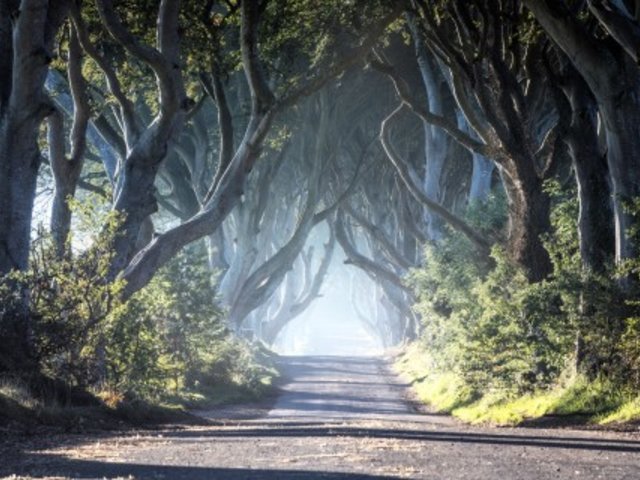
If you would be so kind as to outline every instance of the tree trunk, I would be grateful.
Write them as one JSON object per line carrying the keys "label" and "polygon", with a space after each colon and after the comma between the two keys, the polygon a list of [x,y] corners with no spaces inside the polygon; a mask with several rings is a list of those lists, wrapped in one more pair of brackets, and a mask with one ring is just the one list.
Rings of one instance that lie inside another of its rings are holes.
{"label": "tree trunk", "polygon": [[604,274],[608,261],[613,258],[615,250],[615,242],[612,218],[612,210],[611,193],[606,156],[601,153],[598,142],[597,125],[597,105],[588,87],[577,73],[565,90],[572,108],[572,122],[566,140],[572,160],[578,190],[579,208],[578,230],[582,264],[587,271]]}
{"label": "tree trunk", "polygon": [[615,258],[617,262],[636,257],[639,253],[637,241],[630,237],[630,229],[634,223],[634,215],[630,208],[633,201],[640,197],[640,82],[629,95],[619,99],[612,99],[601,105],[601,110],[607,134],[607,158],[613,189],[614,224],[615,230]]}
{"label": "tree trunk", "polygon": [[550,209],[550,199],[543,189],[542,181],[536,176],[532,176],[526,181],[515,182],[505,175],[505,186],[509,203],[509,221],[509,251],[515,262],[522,267],[528,279],[533,282],[541,281],[550,273],[552,268],[548,253],[543,245],[541,236],[549,231],[550,225],[549,217]]}
{"label": "tree trunk", "polygon": [[[426,196],[431,200],[438,203],[442,203],[441,192],[441,178],[448,151],[448,135],[442,129],[423,121],[424,138],[425,173],[423,187]],[[413,40],[419,69],[427,100],[427,110],[436,115],[443,115],[443,80],[429,58],[426,48],[416,27],[414,18],[408,13],[407,17]],[[443,222],[441,218],[429,209],[425,209],[425,216],[427,227],[427,233],[430,240],[435,241],[441,240],[443,235]]]}
{"label": "tree trunk", "polygon": [[481,203],[486,201],[491,191],[492,178],[495,165],[492,161],[481,155],[474,152],[472,155],[473,166],[472,171],[471,184],[469,192],[469,203]]}
{"label": "tree trunk", "polygon": [[[44,92],[44,85],[49,65],[54,36],[64,17],[64,10],[60,5],[53,7],[45,0],[22,0],[17,18],[12,21],[18,7],[17,3],[4,1],[0,5],[0,39],[3,43],[0,52],[4,57],[0,61],[3,67],[0,76],[0,276],[14,270],[23,271],[28,268],[32,217],[38,171],[42,160],[38,144],[39,128],[44,118],[53,111],[49,100]],[[0,348],[0,367],[10,366],[13,358],[19,368],[30,358],[30,330],[28,310],[28,291],[19,285],[13,284],[19,301],[0,317],[0,335],[9,349]]]}
{"label": "tree trunk", "polygon": [[613,202],[615,229],[615,258],[617,262],[634,257],[638,254],[638,243],[629,237],[629,228],[633,222],[633,215],[628,210],[629,204],[640,195],[640,70],[620,45],[613,42],[606,42],[590,33],[566,7],[563,2],[552,2],[548,0],[524,0],[525,5],[529,8],[545,30],[566,54],[576,69],[582,76],[594,95],[599,106],[607,138],[607,158],[613,190]]}
{"label": "tree trunk", "polygon": [[[487,198],[491,190],[491,186],[494,168],[496,163],[475,151],[471,151],[472,159],[472,172],[471,183],[469,193],[469,203],[471,204],[484,202]],[[478,139],[478,137],[469,124],[463,112],[459,109],[456,116],[459,128],[473,138]]]}
{"label": "tree trunk", "polygon": [[37,143],[37,134],[42,118],[34,112],[29,117],[21,113],[8,112],[0,120],[0,225],[0,273],[5,274],[12,270],[26,270],[28,264],[33,206],[38,170],[42,160]]}

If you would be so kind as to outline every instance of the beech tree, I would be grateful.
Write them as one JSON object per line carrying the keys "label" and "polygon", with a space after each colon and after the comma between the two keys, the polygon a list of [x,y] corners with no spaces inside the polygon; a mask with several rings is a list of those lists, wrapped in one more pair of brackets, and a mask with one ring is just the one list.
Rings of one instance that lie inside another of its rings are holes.
{"label": "beech tree", "polygon": [[[542,44],[523,40],[527,27],[521,5],[517,1],[488,5],[478,3],[463,9],[456,3],[415,2],[419,40],[425,42],[435,57],[445,65],[455,99],[458,107],[477,136],[469,134],[450,119],[430,111],[414,97],[407,87],[406,82],[388,62],[374,62],[376,67],[391,78],[403,104],[407,105],[424,121],[438,126],[471,151],[496,162],[501,169],[510,207],[509,247],[514,259],[523,266],[532,280],[540,280],[549,272],[551,265],[540,238],[549,228],[549,201],[543,189],[545,179],[550,178],[563,152],[560,134],[566,126],[560,121],[552,106],[545,102],[545,79],[540,77],[542,57]],[[522,76],[537,79],[529,86],[517,80]]]}
{"label": "beech tree", "polygon": [[[296,0],[153,2],[0,0],[0,329],[16,350],[0,349],[0,368],[28,358],[33,327],[64,321],[82,331],[67,352],[78,362],[90,338],[96,339],[85,359],[94,371],[87,385],[107,375],[109,313],[134,305],[155,289],[173,304],[181,285],[164,266],[199,277],[189,284],[208,292],[205,304],[226,320],[226,329],[274,344],[281,331],[323,296],[323,288],[339,260],[367,281],[353,281],[349,294],[362,323],[389,345],[424,336],[445,365],[450,352],[460,372],[483,376],[468,365],[490,365],[493,350],[510,365],[499,374],[523,384],[550,380],[564,364],[588,364],[601,373],[623,357],[633,370],[637,324],[628,317],[636,302],[602,300],[602,295],[634,301],[637,284],[617,280],[637,271],[638,163],[639,34],[637,1],[476,0],[464,3],[438,0],[323,2]],[[89,209],[86,191],[100,194],[104,216],[83,246],[73,243],[74,208]],[[76,277],[96,309],[71,308],[67,291]],[[35,234],[32,223],[45,217],[33,204],[40,199],[51,204],[48,232]],[[63,304],[60,314],[41,311],[57,299]],[[150,281],[158,273],[176,289]],[[46,258],[49,233],[55,252]]]}
{"label": "beech tree", "polygon": [[[589,87],[597,102],[606,133],[606,156],[613,187],[613,202],[615,225],[615,256],[617,261],[634,257],[638,253],[637,246],[629,234],[633,219],[628,207],[640,193],[640,181],[637,173],[640,160],[640,137],[638,130],[640,75],[636,37],[640,27],[637,18],[622,1],[612,2],[588,1],[586,9],[570,9],[566,2],[534,1],[522,0],[553,40],[565,53]],[[614,41],[602,41],[595,30],[579,18],[582,13],[589,13]]]}
{"label": "beech tree", "polygon": [[66,7],[63,1],[51,5],[49,1],[26,0],[20,2],[6,0],[0,3],[0,59],[1,65],[0,92],[0,221],[3,227],[0,231],[0,274],[5,274],[14,269],[25,270],[28,263],[33,203],[35,196],[36,182],[42,157],[38,144],[38,136],[41,123],[54,112],[54,107],[44,88],[47,72],[54,55],[55,37],[65,18]]}
{"label": "beech tree", "polygon": [[155,237],[147,247],[143,248],[123,271],[123,278],[127,283],[126,294],[131,294],[146,284],[156,270],[185,245],[215,231],[236,204],[243,192],[246,178],[258,159],[261,147],[269,131],[275,115],[301,98],[315,91],[360,59],[362,54],[368,51],[391,20],[398,15],[395,11],[378,20],[370,27],[364,40],[332,62],[325,64],[300,85],[276,98],[265,77],[258,51],[258,26],[260,18],[260,6],[251,2],[241,2],[241,42],[242,64],[251,94],[251,115],[241,143],[237,147],[232,159],[216,183],[209,190],[211,194],[202,209],[188,221],[173,229]]}
{"label": "beech tree", "polygon": [[[39,129],[44,119],[53,114],[55,109],[44,88],[47,72],[54,53],[55,37],[65,18],[66,9],[63,3],[33,0],[16,1],[4,0],[0,4],[0,277],[14,271],[25,271],[29,263],[31,228],[37,180],[42,158],[38,142]],[[32,324],[29,313],[29,290],[19,283],[11,282],[11,288],[19,299],[2,307],[3,313],[0,317],[0,333],[9,349],[3,348],[0,357],[0,369],[11,368],[28,371],[33,369],[33,347],[30,337]]]}

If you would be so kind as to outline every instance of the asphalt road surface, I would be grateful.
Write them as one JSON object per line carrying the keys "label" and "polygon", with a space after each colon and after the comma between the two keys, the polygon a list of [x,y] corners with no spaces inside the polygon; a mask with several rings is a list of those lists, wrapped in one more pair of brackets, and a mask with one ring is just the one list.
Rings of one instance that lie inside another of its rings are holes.
{"label": "asphalt road surface", "polygon": [[238,408],[199,413],[213,420],[214,425],[123,435],[63,435],[41,440],[42,445],[19,449],[19,461],[0,462],[0,476],[14,474],[43,478],[224,479],[306,479],[385,479],[389,478],[522,480],[571,479],[640,480],[640,435],[636,433],[618,433],[584,430],[531,428],[501,429],[468,427],[442,415],[416,413],[406,399],[407,386],[390,373],[382,359],[355,357],[284,357],[283,366],[288,381],[272,407]]}

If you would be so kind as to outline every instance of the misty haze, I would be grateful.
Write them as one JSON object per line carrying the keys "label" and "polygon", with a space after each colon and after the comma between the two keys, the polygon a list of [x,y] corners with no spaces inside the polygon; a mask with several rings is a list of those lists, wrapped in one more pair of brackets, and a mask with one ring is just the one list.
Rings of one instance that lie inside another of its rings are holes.
{"label": "misty haze", "polygon": [[635,479],[640,473],[640,0],[0,0],[0,479],[348,479]]}

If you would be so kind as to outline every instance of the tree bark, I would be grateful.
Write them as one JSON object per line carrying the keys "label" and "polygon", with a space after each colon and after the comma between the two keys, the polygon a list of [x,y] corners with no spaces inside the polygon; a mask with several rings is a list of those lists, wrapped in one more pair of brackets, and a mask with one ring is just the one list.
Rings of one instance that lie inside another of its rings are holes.
{"label": "tree bark", "polygon": [[[64,18],[65,10],[62,2],[51,6],[47,0],[23,0],[18,7],[17,2],[1,2],[0,7],[0,63],[3,68],[0,75],[0,277],[14,270],[23,271],[28,268],[32,217],[38,171],[42,160],[38,144],[38,135],[40,126],[45,117],[53,112],[53,108],[43,88],[52,54],[54,37]],[[5,312],[0,321],[0,334],[4,340],[0,352],[0,368],[28,369],[33,363],[31,348],[28,291],[21,285],[10,283],[19,299],[14,306],[4,306]]]}
{"label": "tree bark", "polygon": [[[46,0],[22,0],[19,9],[0,19],[0,30],[7,38],[12,16],[16,14],[17,18],[13,25],[12,32],[10,63],[4,58],[8,69],[1,72],[0,94],[3,101],[0,105],[0,226],[0,274],[5,274],[12,270],[26,270],[28,263],[31,229],[31,221],[37,176],[42,159],[37,141],[39,128],[44,118],[53,112],[52,106],[44,91],[44,85],[52,52],[54,37],[63,19],[64,11],[62,7],[50,7]],[[9,9],[4,1],[3,8]]]}
{"label": "tree bark", "polygon": [[634,219],[628,208],[632,201],[640,196],[640,69],[619,45],[604,41],[591,34],[566,7],[565,3],[546,0],[523,0],[547,33],[565,53],[591,89],[599,106],[606,134],[608,166],[613,188],[613,201],[615,233],[615,258],[617,262],[634,257],[638,254],[638,244],[628,235]]}
{"label": "tree bark", "polygon": [[72,214],[69,204],[69,199],[74,197],[84,162],[84,158],[90,114],[90,110],[85,81],[82,75],[82,57],[80,47],[75,30],[70,32],[69,45],[68,73],[70,90],[73,101],[73,124],[71,128],[70,141],[72,147],[69,158],[66,157],[64,133],[64,117],[61,111],[56,110],[49,118],[49,158],[54,178],[54,196],[51,217],[51,232],[57,255],[61,258],[67,251],[67,242],[71,227],[71,220]]}
{"label": "tree bark", "polygon": [[528,180],[521,178],[515,181],[510,177],[505,178],[505,184],[509,205],[509,221],[508,250],[517,264],[523,267],[528,279],[533,282],[543,280],[551,270],[551,264],[549,255],[542,243],[541,235],[549,231],[550,227],[550,198],[544,191],[542,182],[537,176]]}
{"label": "tree bark", "polygon": [[144,249],[135,256],[122,272],[122,278],[127,282],[123,295],[127,298],[148,283],[157,270],[186,245],[215,231],[233,209],[243,193],[246,180],[260,154],[261,149],[275,116],[298,101],[323,87],[331,80],[345,71],[367,54],[389,23],[396,19],[400,12],[397,7],[371,27],[364,40],[331,65],[314,75],[308,80],[285,96],[276,100],[268,92],[268,86],[263,78],[255,43],[257,39],[257,17],[252,9],[252,2],[242,2],[242,22],[241,47],[244,73],[250,88],[251,96],[251,114],[244,136],[228,166],[223,173],[208,200],[199,213],[183,224],[157,237]]}
{"label": "tree bark", "polygon": [[[268,322],[263,326],[262,337],[268,344],[272,345],[283,328],[305,311],[320,295],[320,291],[332,261],[336,243],[334,234],[330,229],[330,237],[328,241],[324,246],[325,251],[317,271],[313,276],[310,284],[292,304],[285,304],[273,318],[270,318]],[[306,268],[311,268],[310,261]]]}
{"label": "tree bark", "polygon": [[[448,152],[448,135],[441,129],[423,120],[424,137],[425,173],[423,188],[426,196],[431,200],[438,203],[442,203],[441,192],[441,178]],[[442,86],[443,80],[427,54],[427,50],[419,34],[413,14],[407,14],[407,20],[413,41],[418,65],[427,100],[427,110],[438,116],[444,115],[443,98],[444,92]],[[440,241],[443,235],[442,219],[428,208],[426,211],[427,233],[431,241]]]}
{"label": "tree bark", "polygon": [[526,88],[521,79],[533,75],[533,68],[540,72],[541,50],[539,42],[522,42],[518,33],[520,26],[518,4],[514,2],[495,3],[489,15],[485,4],[473,3],[463,8],[457,2],[443,2],[440,10],[436,11],[431,2],[418,0],[413,2],[423,37],[431,51],[440,59],[445,68],[444,73],[458,107],[474,131],[459,127],[447,118],[427,110],[416,100],[407,84],[390,64],[381,62],[374,66],[392,79],[399,97],[423,120],[445,130],[453,139],[473,153],[489,158],[501,166],[507,180],[506,190],[510,201],[510,237],[508,243],[510,256],[524,269],[530,280],[538,280],[550,271],[551,264],[539,235],[545,233],[550,221],[543,219],[550,203],[542,190],[542,183],[551,173],[561,152],[558,148],[563,125],[550,115],[542,91],[537,88]]}
{"label": "tree bark", "polygon": [[579,210],[578,229],[581,259],[584,267],[587,271],[601,274],[605,272],[609,263],[613,259],[615,251],[615,242],[611,194],[607,161],[598,143],[597,124],[597,107],[595,99],[585,82],[576,72],[567,81],[564,90],[571,107],[571,127],[566,138],[572,160],[578,190]]}
{"label": "tree bark", "polygon": [[425,195],[417,180],[417,175],[408,162],[400,156],[394,148],[389,137],[390,121],[404,108],[404,104],[402,104],[383,120],[379,137],[384,150],[388,158],[392,163],[409,192],[422,204],[438,215],[453,228],[464,234],[472,243],[477,249],[479,253],[482,257],[488,257],[492,243],[492,239],[486,237],[476,230],[462,219]]}

